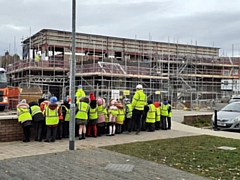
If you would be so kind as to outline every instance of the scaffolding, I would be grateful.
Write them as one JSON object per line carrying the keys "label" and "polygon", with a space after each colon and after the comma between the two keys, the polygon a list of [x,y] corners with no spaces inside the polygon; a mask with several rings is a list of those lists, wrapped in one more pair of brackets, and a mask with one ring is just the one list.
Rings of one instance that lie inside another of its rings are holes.
{"label": "scaffolding", "polygon": [[[136,85],[141,83],[147,96],[155,101],[161,101],[164,96],[176,104],[180,103],[191,108],[199,107],[206,102],[211,103],[228,94],[230,96],[233,91],[223,91],[221,87],[224,80],[232,80],[232,83],[239,79],[238,75],[240,63],[239,58],[219,57],[219,48],[185,44],[156,42],[149,39],[148,41],[104,36],[76,33],[76,86],[81,83],[88,95],[91,92],[95,92],[96,96],[102,96],[108,99],[111,97],[111,90],[116,89],[120,90],[120,97],[124,98],[123,90],[128,90],[131,92],[127,97],[132,97],[134,93]],[[54,94],[61,99],[68,95],[69,83],[69,60],[71,57],[71,32],[44,29],[23,41],[23,60],[19,60],[6,67],[9,77],[13,77],[12,84],[16,86],[23,82],[36,83],[43,89],[43,92]],[[34,57],[37,52],[41,54],[41,60],[37,63],[34,62]]]}

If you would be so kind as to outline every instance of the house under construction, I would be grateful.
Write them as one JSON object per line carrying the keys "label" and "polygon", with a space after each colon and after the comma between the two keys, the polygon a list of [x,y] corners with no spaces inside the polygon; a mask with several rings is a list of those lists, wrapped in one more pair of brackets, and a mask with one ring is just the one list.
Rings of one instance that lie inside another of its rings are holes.
{"label": "house under construction", "polygon": [[[108,99],[111,95],[111,90],[120,90],[120,98],[125,95],[131,97],[135,90],[136,84],[141,83],[147,96],[156,100],[163,97],[167,97],[174,102],[178,102],[182,101],[191,102],[202,99],[214,99],[218,98],[222,95],[221,86],[225,79],[234,82],[239,78],[239,67],[240,63],[239,58],[219,57],[219,48],[194,45],[187,45],[175,43],[167,43],[134,39],[130,39],[80,33],[76,33],[76,86],[82,83],[84,90],[88,93],[93,91],[98,95],[106,96]],[[8,74],[11,79],[12,85],[17,86],[21,86],[21,84],[36,84],[40,86],[44,93],[50,92],[60,98],[65,97],[69,92],[69,78],[72,38],[72,33],[70,32],[47,29],[43,29],[22,42],[23,52],[23,60],[19,60],[15,62],[7,67]],[[41,59],[37,64],[34,60],[36,53],[40,54]],[[130,95],[125,90],[130,90]]]}

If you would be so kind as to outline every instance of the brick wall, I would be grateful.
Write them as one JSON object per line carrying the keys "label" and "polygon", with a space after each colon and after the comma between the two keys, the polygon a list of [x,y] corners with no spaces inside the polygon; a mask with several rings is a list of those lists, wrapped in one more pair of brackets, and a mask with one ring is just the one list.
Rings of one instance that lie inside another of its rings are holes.
{"label": "brick wall", "polygon": [[[19,123],[18,122],[17,116],[13,115],[14,116],[0,116],[0,142],[4,142],[17,141],[22,141],[24,138],[22,125]],[[31,131],[31,140],[34,140],[35,134],[35,132],[32,124]]]}
{"label": "brick wall", "polygon": [[193,123],[198,119],[204,120],[208,120],[211,121],[212,115],[213,114],[204,114],[206,115],[203,114],[201,115],[185,115],[184,117],[184,121],[182,122],[189,124],[189,123]]}
{"label": "brick wall", "polygon": [[22,140],[23,138],[23,132],[21,124],[19,124],[17,119],[0,119],[0,142],[15,141]]}

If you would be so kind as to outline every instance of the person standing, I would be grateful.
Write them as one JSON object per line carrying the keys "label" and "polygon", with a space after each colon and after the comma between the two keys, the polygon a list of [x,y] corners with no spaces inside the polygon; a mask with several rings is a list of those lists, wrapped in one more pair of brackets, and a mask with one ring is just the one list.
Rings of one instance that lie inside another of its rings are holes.
{"label": "person standing", "polygon": [[131,121],[132,117],[132,105],[130,101],[131,100],[127,98],[126,100],[125,98],[125,110],[126,108],[125,114],[124,129],[124,131],[128,131]]}
{"label": "person standing", "polygon": [[116,134],[121,134],[123,131],[123,126],[125,119],[125,109],[120,101],[119,100],[116,104],[118,111],[117,117],[116,120]]}
{"label": "person standing", "polygon": [[116,119],[118,114],[118,110],[116,104],[117,101],[113,99],[111,99],[109,103],[109,107],[108,111],[109,115],[109,134],[108,132],[107,136],[115,136],[116,124]]}
{"label": "person standing", "polygon": [[76,97],[76,102],[78,105],[80,98],[81,100],[81,98],[86,96],[85,93],[82,88],[84,87],[81,85],[80,86],[79,84],[78,89],[75,95]]}
{"label": "person standing", "polygon": [[63,104],[61,104],[62,115],[63,117],[64,122],[63,127],[63,138],[69,138],[69,129],[70,113],[70,106],[69,102],[72,100],[69,98],[64,98]]}
{"label": "person standing", "polygon": [[35,66],[38,66],[39,64],[40,57],[38,53],[35,55]]}
{"label": "person standing", "polygon": [[103,113],[104,112],[105,121],[104,134],[107,134],[109,131],[109,119],[108,115],[109,117],[108,112],[109,106],[105,106],[107,107],[104,107]]}
{"label": "person standing", "polygon": [[133,111],[131,124],[128,130],[129,133],[131,133],[132,129],[135,124],[137,125],[137,130],[136,134],[138,135],[140,133],[141,127],[141,118],[144,110],[144,106],[146,105],[147,98],[143,91],[143,88],[141,84],[138,84],[136,87],[136,91],[133,98],[132,103],[132,105]]}
{"label": "person standing", "polygon": [[148,131],[149,132],[153,132],[155,131],[155,127],[156,113],[156,109],[154,105],[153,106],[153,101],[151,100],[149,100],[147,101],[148,105],[145,105],[144,109],[146,116],[146,124]]}
{"label": "person standing", "polygon": [[17,106],[17,111],[18,119],[18,123],[19,121],[22,125],[24,135],[24,139],[23,142],[30,142],[30,130],[32,119],[32,117],[30,113],[29,106],[24,98]]}
{"label": "person standing", "polygon": [[155,130],[160,130],[160,125],[161,115],[160,106],[159,108],[160,104],[159,102],[154,102],[154,105],[156,109],[156,119],[155,126]]}
{"label": "person standing", "polygon": [[166,98],[164,98],[162,103],[161,104],[161,120],[162,130],[167,130],[167,125],[166,122],[167,124],[168,110],[169,106],[168,102]]}
{"label": "person standing", "polygon": [[167,124],[167,129],[170,130],[171,128],[171,122],[172,114],[172,110],[171,101],[168,101],[168,111]]}
{"label": "person standing", "polygon": [[[40,98],[38,101],[38,103],[42,112],[44,111],[45,107],[49,104],[50,104],[49,100],[48,100],[44,98]],[[46,118],[44,114],[43,113],[44,117],[44,122],[42,130],[42,133],[43,137],[46,137],[47,129],[46,122]]]}
{"label": "person standing", "polygon": [[29,104],[30,108],[30,112],[32,116],[33,121],[35,130],[35,141],[37,141],[41,142],[42,140],[42,132],[44,124],[44,117],[39,105],[38,104],[37,102],[30,102]]}
{"label": "person standing", "polygon": [[[90,101],[89,117],[88,125],[87,134],[88,137],[90,137],[92,136],[96,138],[97,136],[97,120],[98,122],[97,102],[93,93],[90,93],[90,97],[89,95]],[[92,128],[93,130],[93,135],[91,135],[92,133]]]}
{"label": "person standing", "polygon": [[103,98],[99,97],[97,99],[97,109],[98,115],[97,130],[97,136],[100,136],[105,133],[105,119],[104,110],[106,106],[105,100]]}
{"label": "person standing", "polygon": [[79,103],[77,105],[77,113],[75,117],[76,119],[76,124],[79,125],[79,130],[78,132],[79,136],[79,140],[85,139],[86,131],[86,127],[88,119],[88,112],[90,107],[89,104],[89,98],[87,97],[82,97],[79,101]]}
{"label": "person standing", "polygon": [[43,142],[55,142],[57,133],[57,128],[59,121],[59,116],[61,115],[61,111],[57,103],[58,99],[54,96],[50,98],[50,104],[46,105],[44,110],[44,114],[46,118],[47,131],[46,140]]}
{"label": "person standing", "polygon": [[61,140],[63,136],[63,129],[64,121],[62,113],[62,109],[63,108],[59,107],[61,114],[59,116],[59,122],[57,128],[57,138],[55,139],[60,140]]}

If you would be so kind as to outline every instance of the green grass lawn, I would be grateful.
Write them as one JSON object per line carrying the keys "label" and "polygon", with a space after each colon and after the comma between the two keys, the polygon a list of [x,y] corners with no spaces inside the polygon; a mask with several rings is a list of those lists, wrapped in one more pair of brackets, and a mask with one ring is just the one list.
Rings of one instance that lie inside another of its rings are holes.
{"label": "green grass lawn", "polygon": [[[145,142],[140,142],[120,145],[108,146],[103,148],[113,151],[121,153],[151,161],[161,164],[165,164],[169,166],[202,176],[204,176],[213,179],[227,179],[231,180],[236,179],[240,179],[240,140],[231,139],[219,137],[210,136],[206,135],[197,136],[185,137],[170,139],[164,139]],[[217,148],[221,146],[228,146],[238,148],[235,150],[221,150]],[[240,134],[232,134],[236,136]]]}

